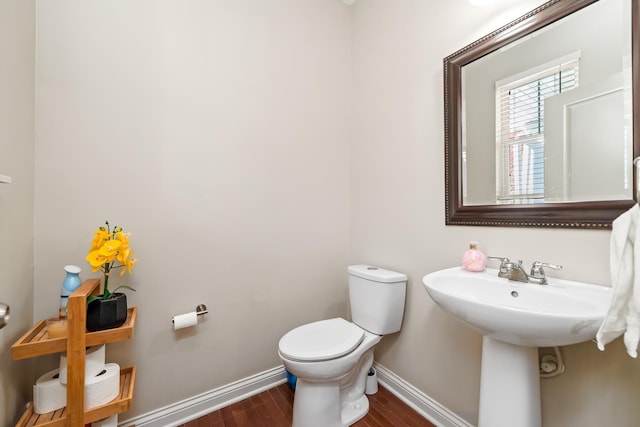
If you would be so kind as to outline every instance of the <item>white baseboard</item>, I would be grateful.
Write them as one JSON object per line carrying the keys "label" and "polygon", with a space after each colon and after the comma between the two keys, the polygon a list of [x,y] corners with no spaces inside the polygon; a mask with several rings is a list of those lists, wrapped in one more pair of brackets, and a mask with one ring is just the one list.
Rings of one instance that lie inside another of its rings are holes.
{"label": "white baseboard", "polygon": [[379,383],[404,402],[438,427],[474,427],[469,423],[416,388],[409,383],[378,363],[374,361],[374,367],[377,373]]}
{"label": "white baseboard", "polygon": [[[277,386],[286,382],[284,366],[279,366],[235,382],[130,419],[121,421],[119,426],[154,427],[173,427],[183,424],[207,414]],[[379,382],[386,388],[404,402],[438,427],[473,427],[473,426],[380,364],[374,363]]]}
{"label": "white baseboard", "polygon": [[201,394],[147,413],[137,417],[119,422],[119,426],[154,427],[174,427],[182,424],[257,394],[286,382],[284,366],[280,366]]}

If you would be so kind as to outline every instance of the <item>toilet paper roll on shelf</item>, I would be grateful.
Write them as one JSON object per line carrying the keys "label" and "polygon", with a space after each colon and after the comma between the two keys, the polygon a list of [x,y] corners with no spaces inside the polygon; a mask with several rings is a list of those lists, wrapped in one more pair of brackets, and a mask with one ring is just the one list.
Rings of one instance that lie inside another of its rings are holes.
{"label": "toilet paper roll on shelf", "polygon": [[[105,366],[105,345],[101,345],[88,348],[86,351],[85,366],[85,377],[88,378],[93,377],[103,370]],[[59,379],[62,384],[67,384],[67,360],[66,353],[64,353],[60,356]]]}
{"label": "toilet paper roll on shelf", "polygon": [[106,404],[118,396],[120,389],[120,366],[115,363],[107,363],[102,371],[94,376],[85,378],[85,410]]}
{"label": "toilet paper roll on shelf", "polygon": [[33,387],[33,409],[36,414],[43,414],[57,410],[66,406],[66,386],[59,381],[59,369],[55,369],[44,374],[37,379]]}
{"label": "toilet paper roll on shelf", "polygon": [[190,327],[197,325],[199,316],[209,313],[206,307],[204,304],[200,304],[196,307],[196,311],[183,314],[175,316],[172,319],[174,330],[184,329]]}
{"label": "toilet paper roll on shelf", "polygon": [[[118,396],[120,389],[120,368],[118,364],[108,362],[100,372],[93,376],[85,378],[85,410],[106,404]],[[66,385],[62,384],[59,379],[59,368],[46,373],[39,378],[33,388],[34,413],[43,414],[57,410],[66,406]]]}

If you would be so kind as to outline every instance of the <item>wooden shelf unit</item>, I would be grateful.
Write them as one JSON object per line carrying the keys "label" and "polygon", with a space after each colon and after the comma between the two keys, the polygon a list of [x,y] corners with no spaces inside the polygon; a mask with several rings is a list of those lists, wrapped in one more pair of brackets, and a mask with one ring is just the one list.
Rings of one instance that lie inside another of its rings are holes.
{"label": "wooden shelf unit", "polygon": [[82,427],[86,424],[126,411],[130,408],[135,381],[135,366],[120,370],[120,394],[109,403],[84,411],[84,396],[86,347],[125,340],[132,337],[138,310],[134,307],[128,309],[127,318],[124,324],[117,328],[94,332],[86,332],[86,302],[88,295],[99,295],[100,279],[88,279],[69,297],[68,308],[67,337],[48,338],[46,320],[40,321],[20,338],[12,347],[12,358],[16,360],[67,351],[68,372],[67,385],[67,407],[45,414],[35,414],[31,403],[18,422],[17,427],[38,426],[59,427],[57,426]]}

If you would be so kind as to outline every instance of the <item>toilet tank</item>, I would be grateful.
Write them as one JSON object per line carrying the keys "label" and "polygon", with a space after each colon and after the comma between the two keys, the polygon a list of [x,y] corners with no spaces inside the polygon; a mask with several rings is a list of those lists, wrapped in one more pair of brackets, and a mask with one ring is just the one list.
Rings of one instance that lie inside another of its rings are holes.
{"label": "toilet tank", "polygon": [[348,266],[349,282],[349,298],[352,321],[363,329],[378,335],[384,335],[398,332],[401,328],[405,303],[406,286],[407,276],[404,274],[367,265]]}

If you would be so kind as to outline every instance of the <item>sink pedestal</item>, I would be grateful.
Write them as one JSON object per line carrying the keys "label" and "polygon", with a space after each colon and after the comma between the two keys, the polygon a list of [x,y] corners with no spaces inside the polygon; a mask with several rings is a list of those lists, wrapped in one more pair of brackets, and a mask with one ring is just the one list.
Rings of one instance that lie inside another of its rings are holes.
{"label": "sink pedestal", "polygon": [[538,351],[537,347],[532,347],[515,345],[496,340],[484,334],[483,339],[479,417],[478,427],[541,427],[540,381],[539,372]]}

